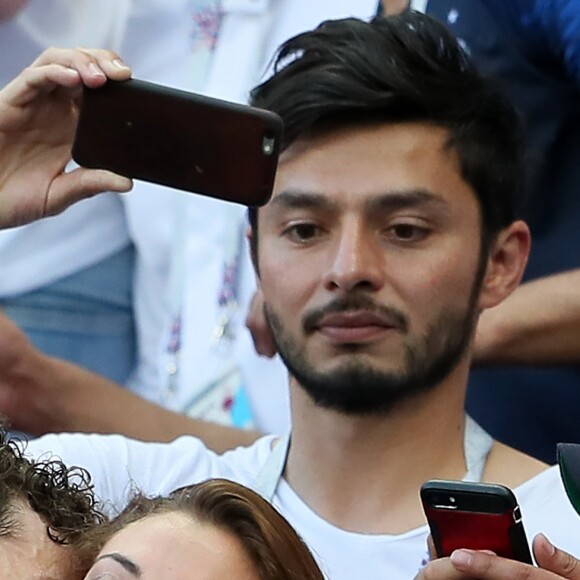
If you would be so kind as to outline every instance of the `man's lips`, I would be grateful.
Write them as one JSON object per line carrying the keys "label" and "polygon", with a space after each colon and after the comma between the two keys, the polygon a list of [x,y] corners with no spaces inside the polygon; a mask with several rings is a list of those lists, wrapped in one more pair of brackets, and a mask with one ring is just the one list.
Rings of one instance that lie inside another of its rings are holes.
{"label": "man's lips", "polygon": [[368,312],[343,312],[325,315],[316,326],[316,330],[334,342],[347,343],[367,342],[377,338],[389,331],[401,329],[400,322],[391,317],[383,316],[379,314]]}

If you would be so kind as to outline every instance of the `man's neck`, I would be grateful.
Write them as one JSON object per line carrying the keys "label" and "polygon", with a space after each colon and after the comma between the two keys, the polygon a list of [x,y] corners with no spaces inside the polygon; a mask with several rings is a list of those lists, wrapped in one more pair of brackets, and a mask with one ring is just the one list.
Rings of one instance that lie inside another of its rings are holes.
{"label": "man's neck", "polygon": [[293,422],[292,441],[285,477],[298,495],[322,517],[341,528],[368,533],[400,533],[423,524],[423,515],[417,492],[424,481],[431,478],[462,479],[466,470],[464,451],[464,387],[456,381],[465,382],[466,372],[462,371],[432,391],[401,405],[385,417],[350,417],[316,406],[299,385],[292,384],[292,400]]}
{"label": "man's neck", "polygon": [[407,8],[409,4],[409,0],[380,0],[383,8],[384,14],[388,15],[397,14],[401,12]]}

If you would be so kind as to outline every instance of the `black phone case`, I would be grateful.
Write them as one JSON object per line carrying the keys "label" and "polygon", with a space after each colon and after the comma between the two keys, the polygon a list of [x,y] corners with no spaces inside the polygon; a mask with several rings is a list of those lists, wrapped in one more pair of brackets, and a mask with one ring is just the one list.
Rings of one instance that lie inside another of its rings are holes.
{"label": "black phone case", "polygon": [[478,550],[489,549],[501,556],[531,564],[533,563],[516,499],[509,488],[499,485],[456,481],[430,480],[421,487],[421,497],[435,547],[438,557],[449,556],[454,549],[464,548]]}
{"label": "black phone case", "polygon": [[109,81],[99,89],[84,88],[82,103],[72,154],[75,161],[83,167],[109,170],[128,177],[252,206],[264,205],[271,196],[279,152],[282,129],[282,120],[275,113],[223,101],[138,80],[133,79],[125,81]]}

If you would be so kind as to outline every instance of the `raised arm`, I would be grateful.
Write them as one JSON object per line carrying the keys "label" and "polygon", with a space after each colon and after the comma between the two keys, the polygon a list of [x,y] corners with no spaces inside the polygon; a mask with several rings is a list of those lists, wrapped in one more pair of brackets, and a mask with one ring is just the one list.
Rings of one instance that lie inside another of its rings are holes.
{"label": "raised arm", "polygon": [[71,148],[77,121],[79,101],[83,84],[93,88],[103,85],[108,79],[123,80],[131,77],[131,71],[114,52],[102,50],[80,50],[48,49],[29,67],[0,91],[0,228],[13,227],[47,216],[57,214],[76,201],[106,191],[124,192],[131,189],[131,180],[106,171],[84,169],[80,168],[67,173],[65,168],[71,157]]}
{"label": "raised arm", "polygon": [[478,325],[475,343],[475,364],[538,365],[563,365],[580,363],[580,268],[539,279],[523,284],[499,306],[483,312]]}
{"label": "raised arm", "polygon": [[107,433],[118,433],[146,441],[169,441],[183,434],[189,434],[198,437],[209,447],[218,452],[253,442],[260,433],[234,429],[190,418],[167,410],[147,401],[106,379],[70,363],[47,356],[35,349],[21,331],[0,312],[0,413],[6,415],[13,428],[36,435],[52,432],[69,431]]}

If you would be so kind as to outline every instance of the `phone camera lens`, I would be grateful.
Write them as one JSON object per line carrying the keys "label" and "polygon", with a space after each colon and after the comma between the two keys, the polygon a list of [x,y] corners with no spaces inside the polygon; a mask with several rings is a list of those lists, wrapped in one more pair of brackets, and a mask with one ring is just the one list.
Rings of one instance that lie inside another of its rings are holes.
{"label": "phone camera lens", "polygon": [[263,139],[262,146],[262,150],[264,154],[268,156],[272,155],[274,151],[275,141],[274,137],[264,136]]}

